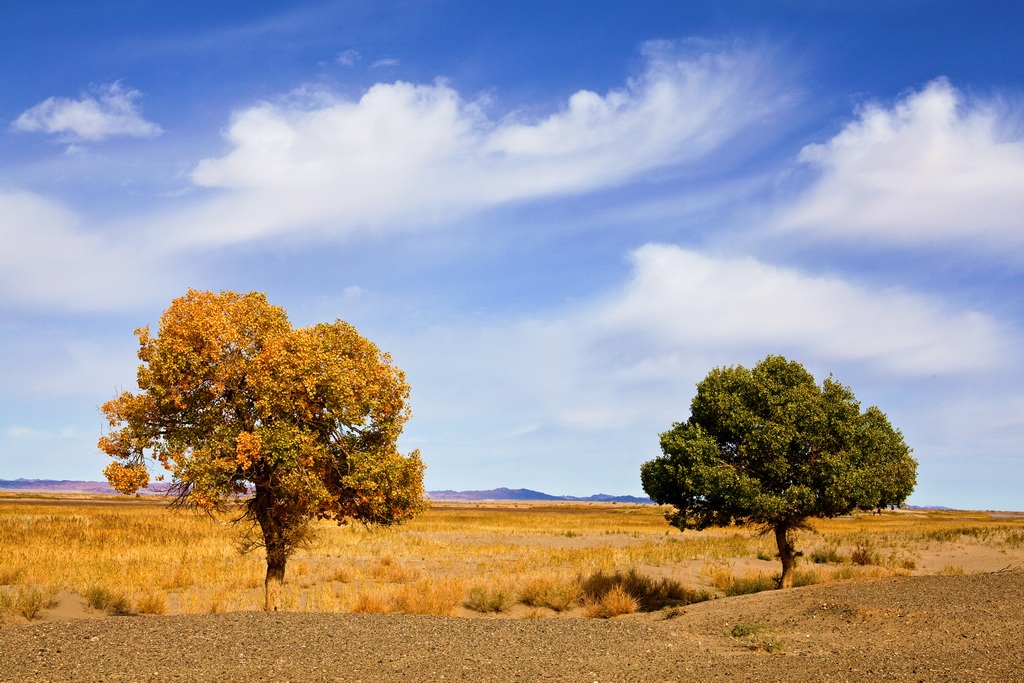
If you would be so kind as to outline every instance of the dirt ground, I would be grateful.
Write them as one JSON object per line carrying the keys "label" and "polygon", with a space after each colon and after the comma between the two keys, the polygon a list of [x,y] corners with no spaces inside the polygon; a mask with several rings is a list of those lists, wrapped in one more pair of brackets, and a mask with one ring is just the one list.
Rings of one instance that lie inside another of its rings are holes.
{"label": "dirt ground", "polygon": [[1009,571],[977,575],[900,577],[876,581],[823,585],[716,600],[691,606],[674,615],[664,612],[607,619],[469,619],[392,615],[239,612],[196,616],[106,617],[0,627],[0,680],[5,681],[423,681],[612,681],[653,683],[673,681],[1024,681],[1024,571]]}

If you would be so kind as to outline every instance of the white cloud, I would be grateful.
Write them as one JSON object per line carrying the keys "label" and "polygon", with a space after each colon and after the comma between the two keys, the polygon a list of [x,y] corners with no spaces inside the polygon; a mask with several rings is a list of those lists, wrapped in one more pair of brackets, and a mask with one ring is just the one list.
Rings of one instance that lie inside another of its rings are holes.
{"label": "white cloud", "polygon": [[160,254],[147,255],[141,246],[105,238],[86,230],[78,216],[52,200],[24,191],[0,191],[0,301],[26,307],[66,310],[110,310],[147,301],[160,286],[166,267]]}
{"label": "white cloud", "polygon": [[353,49],[347,49],[337,55],[336,60],[341,65],[350,67],[360,60],[361,56],[359,52]]}
{"label": "white cloud", "polygon": [[[633,253],[635,272],[632,281],[601,313],[602,324],[609,330],[622,329],[625,335],[645,340],[648,353],[677,353],[684,349],[758,349],[767,352],[793,352],[831,361],[862,362],[904,375],[957,373],[997,365],[1003,348],[1002,333],[993,319],[976,312],[951,310],[937,300],[902,290],[872,290],[835,278],[811,276],[798,271],[765,264],[752,258],[717,259],[673,246],[648,244]],[[651,355],[641,362],[651,364]]]}
{"label": "white cloud", "polygon": [[236,114],[226,136],[232,149],[224,156],[202,160],[191,175],[198,186],[226,190],[174,222],[195,226],[184,240],[200,242],[228,242],[279,232],[314,227],[337,234],[384,226],[427,225],[506,202],[590,191],[634,181],[650,170],[676,165],[695,166],[740,135],[762,124],[791,101],[776,85],[768,60],[751,52],[725,51],[689,57],[680,55],[671,45],[658,43],[646,47],[647,67],[642,75],[603,95],[588,91],[576,92],[557,113],[537,119],[518,111],[495,121],[484,114],[484,101],[468,101],[443,80],[425,86],[401,82],[374,85],[358,100],[311,106],[261,104]]}
{"label": "white cloud", "polygon": [[98,141],[112,136],[152,137],[159,136],[163,132],[160,126],[143,118],[138,104],[141,94],[138,90],[125,90],[118,82],[98,88],[95,95],[83,95],[78,101],[66,98],[51,97],[22,113],[11,125],[15,131],[54,133],[71,139],[91,141]]}
{"label": "white cloud", "polygon": [[911,245],[924,245],[945,242],[991,249],[1024,248],[1024,133],[1019,126],[1021,112],[1000,103],[966,96],[941,78],[910,94],[890,108],[875,104],[864,107],[858,117],[827,143],[809,145],[801,151],[800,160],[820,171],[820,176],[798,201],[782,213],[778,223],[783,229],[809,231],[823,236]]}
{"label": "white cloud", "polygon": [[370,64],[370,68],[392,67],[400,65],[400,60],[393,58],[384,58],[375,61]]}

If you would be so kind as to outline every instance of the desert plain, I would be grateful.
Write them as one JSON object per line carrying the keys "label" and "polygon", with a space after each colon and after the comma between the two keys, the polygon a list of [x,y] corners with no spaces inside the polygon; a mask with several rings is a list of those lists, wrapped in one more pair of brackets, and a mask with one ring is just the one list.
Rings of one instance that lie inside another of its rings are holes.
{"label": "desert plain", "polygon": [[1024,515],[1008,512],[900,510],[813,522],[800,536],[799,588],[770,591],[778,566],[771,538],[741,527],[681,532],[670,527],[657,506],[614,504],[440,503],[406,526],[386,529],[321,524],[313,542],[289,560],[282,613],[261,611],[263,568],[260,553],[239,554],[240,528],[227,517],[212,519],[170,510],[162,499],[12,496],[0,499],[0,680],[533,681],[875,681],[1024,681]]}

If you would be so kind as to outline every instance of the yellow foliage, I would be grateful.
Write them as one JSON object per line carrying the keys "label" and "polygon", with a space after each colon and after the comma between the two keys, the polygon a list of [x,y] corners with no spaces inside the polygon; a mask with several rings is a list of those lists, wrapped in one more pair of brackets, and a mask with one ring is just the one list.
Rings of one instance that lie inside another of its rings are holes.
{"label": "yellow foliage", "polygon": [[131,465],[127,466],[114,462],[107,465],[103,472],[112,488],[122,493],[131,494],[148,486],[149,474],[143,465]]}
{"label": "yellow foliage", "polygon": [[116,460],[104,471],[113,488],[128,494],[148,484],[147,461],[165,468],[183,492],[182,503],[208,512],[230,504],[236,495],[256,492],[246,504],[245,514],[259,525],[263,539],[248,539],[251,545],[264,545],[280,567],[298,544],[308,539],[308,524],[312,519],[357,520],[386,525],[404,522],[427,507],[423,495],[423,464],[417,451],[405,456],[397,451],[397,439],[410,416],[406,378],[387,355],[342,320],[293,329],[283,309],[268,303],[264,294],[190,291],[164,311],[155,338],[146,326],[135,331],[140,343],[137,394],[126,392],[101,407],[113,431],[101,437],[97,446]]}
{"label": "yellow foliage", "polygon": [[239,466],[244,469],[250,468],[256,461],[260,454],[262,443],[258,435],[248,432],[242,432],[236,438],[236,460]]}

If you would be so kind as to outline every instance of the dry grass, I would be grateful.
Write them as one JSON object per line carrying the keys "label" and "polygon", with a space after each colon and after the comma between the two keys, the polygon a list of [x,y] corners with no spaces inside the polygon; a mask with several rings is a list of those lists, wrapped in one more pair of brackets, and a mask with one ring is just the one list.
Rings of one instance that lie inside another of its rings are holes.
{"label": "dry grass", "polygon": [[637,612],[640,608],[640,603],[638,599],[629,593],[623,585],[618,584],[613,586],[599,598],[589,599],[584,606],[584,615],[593,618],[608,618]]}
{"label": "dry grass", "polygon": [[[599,616],[629,608],[631,597],[639,611],[683,604],[712,595],[731,595],[771,588],[779,568],[772,540],[744,527],[680,532],[667,525],[662,510],[651,505],[511,504],[439,504],[406,526],[389,530],[322,524],[314,543],[290,560],[282,600],[287,609],[309,611],[403,612],[441,614],[495,613],[529,617],[569,613]],[[29,614],[32,591],[70,590],[86,597],[95,608],[114,613],[177,614],[261,609],[264,568],[262,555],[237,553],[237,529],[211,519],[170,511],[159,501],[131,499],[103,500],[0,500],[0,614]],[[965,512],[900,512],[812,522],[816,531],[802,533],[796,542],[814,564],[797,568],[796,584],[863,579],[898,574],[979,571],[962,558],[989,555],[1002,566],[1024,563],[1024,518]],[[607,591],[592,590],[601,576]]]}

